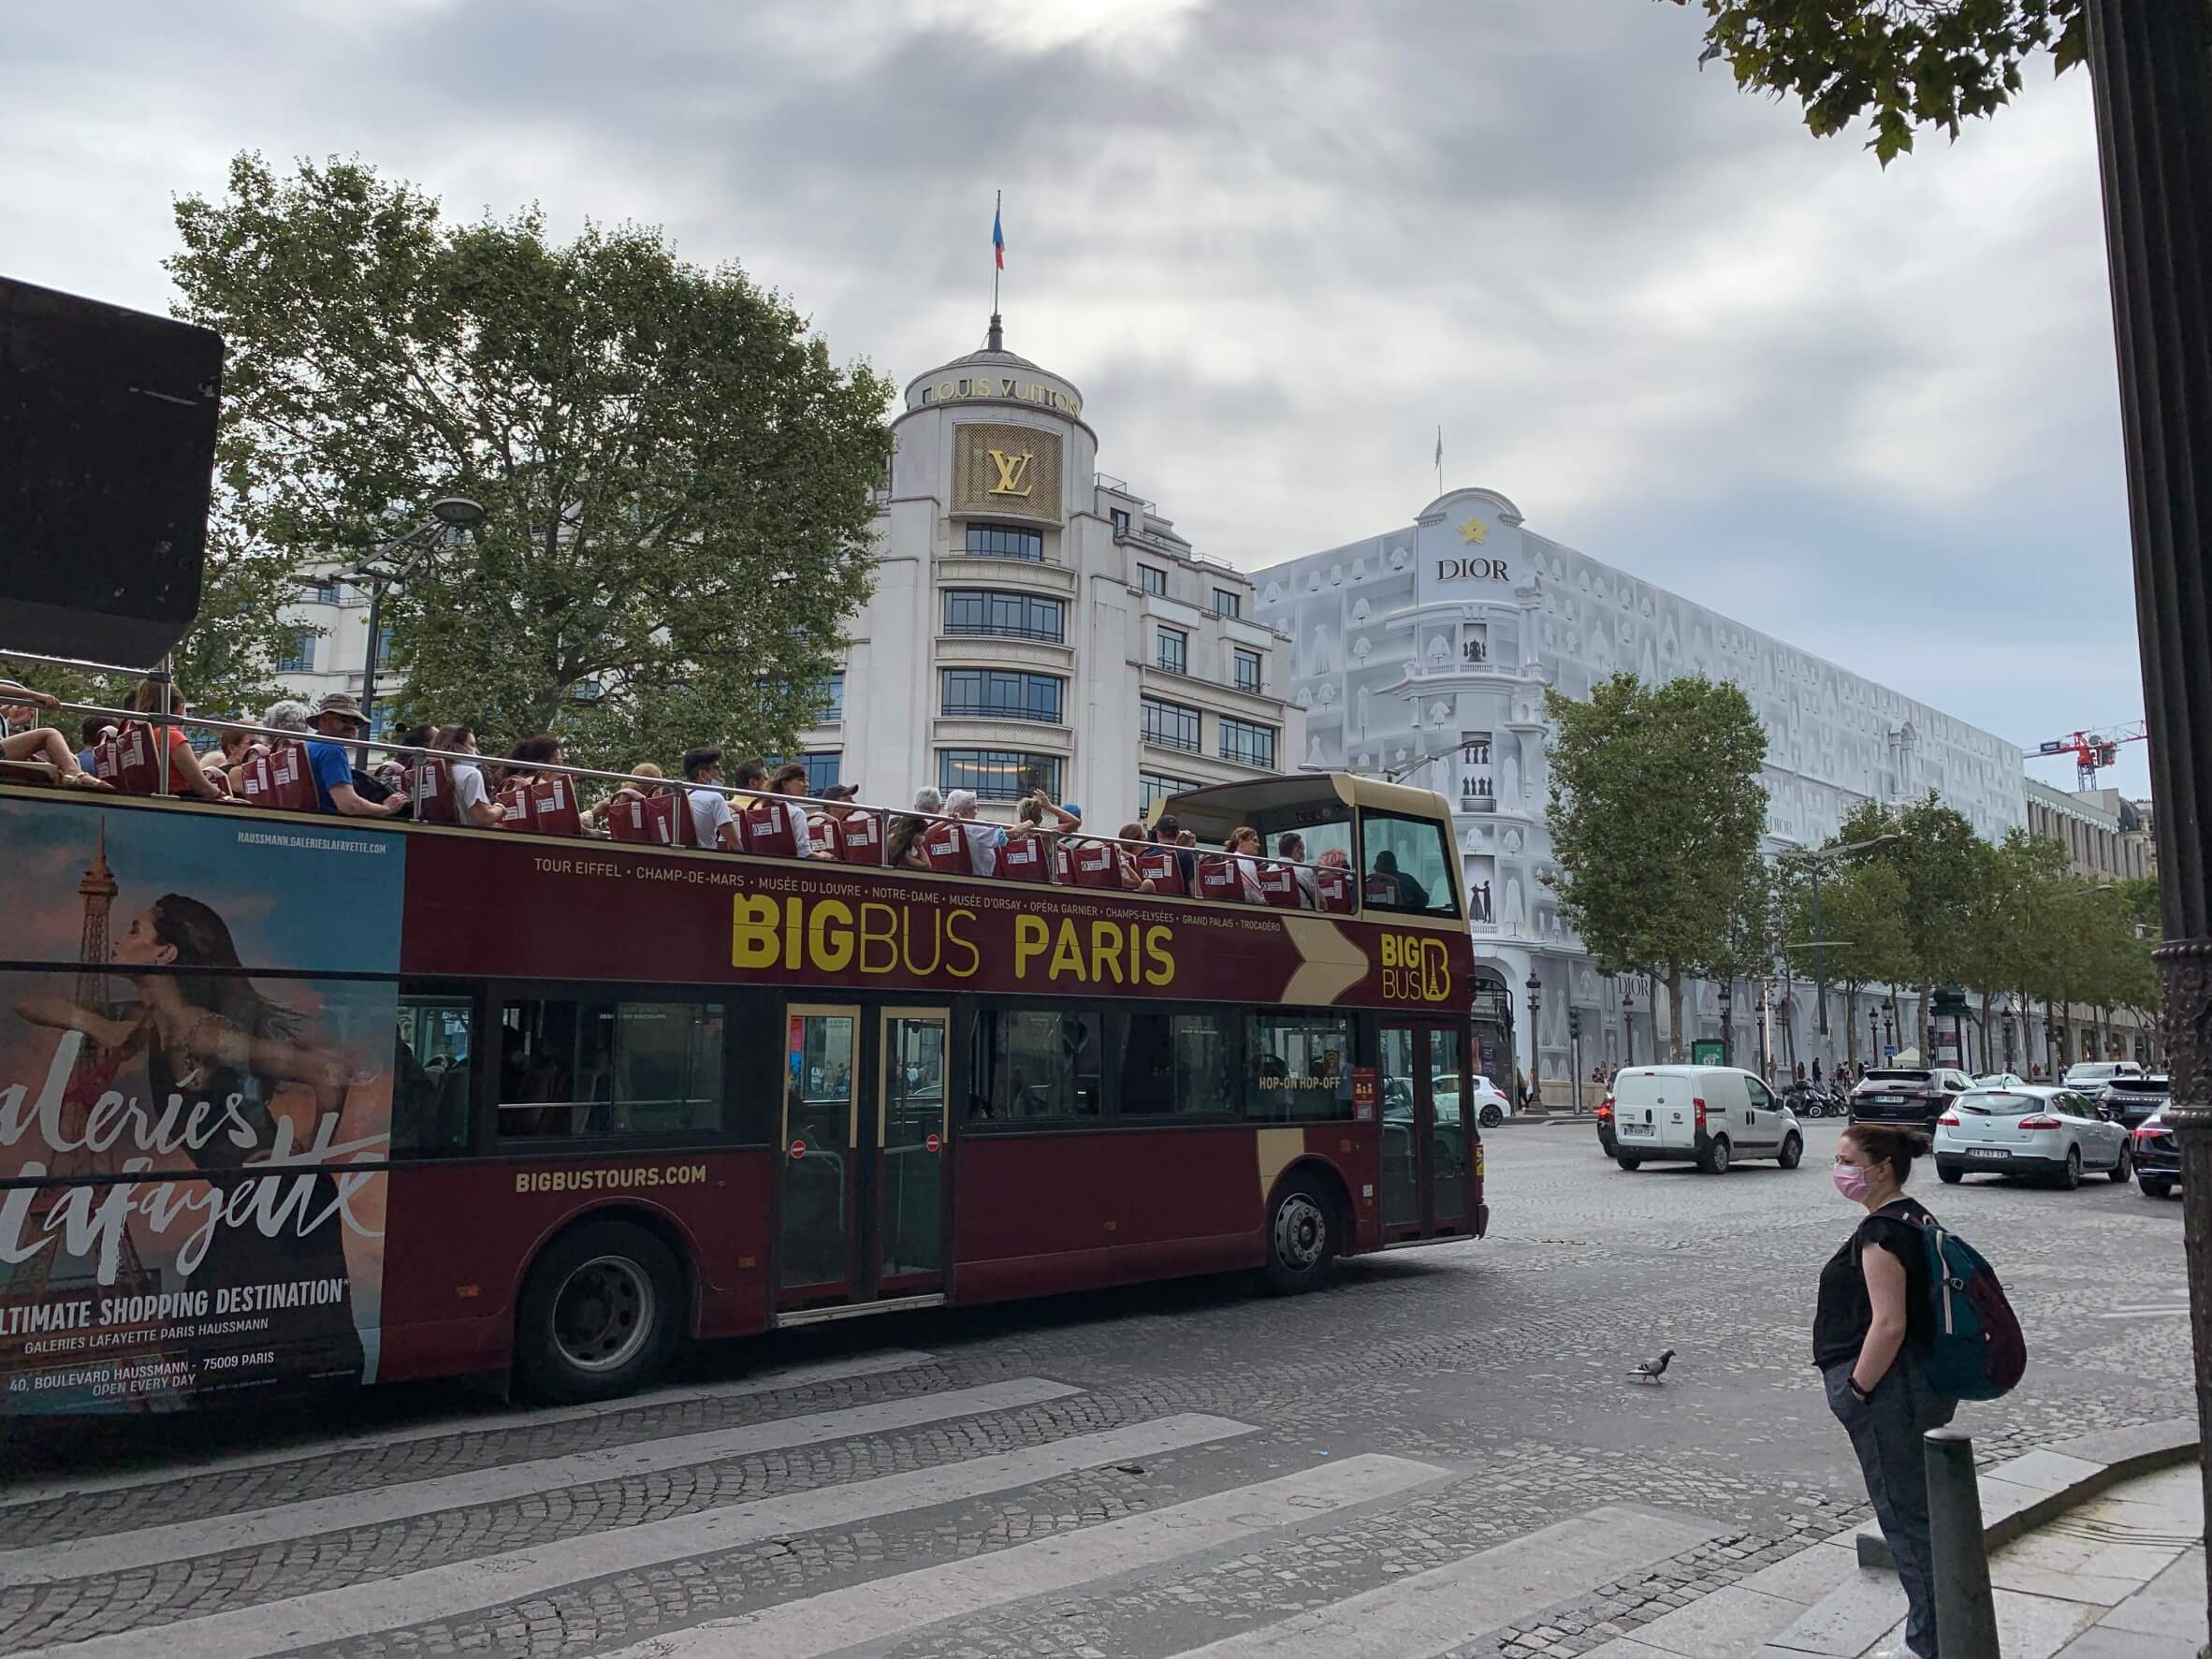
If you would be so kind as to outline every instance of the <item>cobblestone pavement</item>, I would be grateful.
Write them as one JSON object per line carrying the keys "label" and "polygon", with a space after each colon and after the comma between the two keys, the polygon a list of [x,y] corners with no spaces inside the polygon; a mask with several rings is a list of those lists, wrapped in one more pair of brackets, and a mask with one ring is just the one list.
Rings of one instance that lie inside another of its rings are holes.
{"label": "cobblestone pavement", "polygon": [[[1297,1621],[1355,1616],[1372,1652],[1502,1659],[1580,1654],[1864,1519],[1855,1472],[1805,1360],[1813,1275],[1853,1220],[1826,1180],[1835,1125],[1816,1124],[1802,1170],[1616,1171],[1584,1125],[1506,1128],[1489,1136],[1492,1238],[1348,1262],[1328,1292],[1278,1302],[1215,1280],[849,1325],[700,1353],[654,1395],[592,1411],[531,1412],[445,1386],[396,1388],[277,1410],[154,1423],[28,1425],[10,1432],[0,1494],[0,1653],[531,1655],[869,1652],[915,1659],[1347,1652]],[[2183,1411],[2190,1381],[2179,1205],[2096,1180],[2074,1193],[1931,1181],[1922,1196],[1996,1261],[2027,1321],[2033,1363],[2014,1397],[1960,1414],[1984,1457]],[[1669,1346],[1680,1354],[1663,1388],[1629,1382],[1628,1365]]]}

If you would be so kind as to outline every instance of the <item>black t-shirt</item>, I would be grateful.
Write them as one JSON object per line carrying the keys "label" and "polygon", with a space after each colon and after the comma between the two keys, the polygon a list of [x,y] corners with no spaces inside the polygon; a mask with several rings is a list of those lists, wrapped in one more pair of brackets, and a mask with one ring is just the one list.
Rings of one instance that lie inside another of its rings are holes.
{"label": "black t-shirt", "polygon": [[1813,1333],[1814,1365],[1824,1368],[1838,1361],[1855,1360],[1870,1328],[1872,1309],[1859,1258],[1867,1244],[1881,1244],[1904,1263],[1906,1273],[1906,1345],[1925,1349],[1933,1340],[1925,1236],[1911,1216],[1925,1224],[1934,1221],[1932,1215],[1915,1201],[1905,1197],[1867,1216],[1821,1270]]}

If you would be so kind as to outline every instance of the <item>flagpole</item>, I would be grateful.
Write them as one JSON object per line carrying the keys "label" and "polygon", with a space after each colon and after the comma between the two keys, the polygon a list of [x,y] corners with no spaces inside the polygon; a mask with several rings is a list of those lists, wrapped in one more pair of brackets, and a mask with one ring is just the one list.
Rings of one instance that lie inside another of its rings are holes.
{"label": "flagpole", "polygon": [[[1001,260],[995,244],[994,253],[994,269],[992,313],[995,318],[999,313],[999,289]],[[995,193],[995,226],[998,224],[1002,208],[1003,189]]]}

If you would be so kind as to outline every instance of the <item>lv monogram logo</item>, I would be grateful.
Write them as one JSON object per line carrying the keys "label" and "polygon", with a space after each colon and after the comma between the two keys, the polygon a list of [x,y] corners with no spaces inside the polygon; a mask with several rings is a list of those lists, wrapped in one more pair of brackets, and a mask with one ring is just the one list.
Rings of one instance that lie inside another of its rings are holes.
{"label": "lv monogram logo", "polygon": [[986,493],[1025,499],[1032,494],[1034,487],[1029,475],[1035,456],[1030,452],[1009,453],[997,449],[986,451],[997,469],[997,481]]}

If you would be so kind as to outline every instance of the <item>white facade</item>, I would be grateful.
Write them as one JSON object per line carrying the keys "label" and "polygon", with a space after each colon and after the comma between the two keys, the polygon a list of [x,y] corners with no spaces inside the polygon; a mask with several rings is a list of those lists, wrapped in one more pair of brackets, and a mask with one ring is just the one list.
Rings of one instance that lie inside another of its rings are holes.
{"label": "white facade", "polygon": [[[1584,697],[1594,682],[1627,668],[1654,682],[1695,671],[1739,684],[1768,733],[1768,846],[1818,847],[1861,800],[1905,801],[1934,790],[1992,839],[2025,821],[2020,749],[1991,735],[1526,530],[1514,503],[1491,490],[1459,488],[1430,503],[1412,525],[1256,573],[1259,618],[1290,633],[1296,647],[1288,694],[1306,710],[1305,764],[1390,776],[1436,790],[1453,803],[1478,954],[1520,1000],[1532,971],[1543,985],[1537,1041],[1544,1079],[1572,1076],[1567,1009],[1580,1011],[1583,1069],[1631,1058],[1654,1059],[1652,986],[1598,975],[1551,898],[1544,690]],[[1851,1011],[1830,986],[1831,1040],[1816,1044],[1810,986],[1790,998],[1795,1029],[1775,1031],[1779,1061],[1842,1058],[1846,1016],[1866,1057],[1869,997]],[[1685,1041],[1721,1035],[1715,987],[1695,984],[1685,995]],[[1749,1065],[1758,1051],[1751,996],[1739,988],[1733,1011],[1733,1058]],[[1524,1025],[1518,1037],[1524,1067],[1531,1048]]]}
{"label": "white facade", "polygon": [[835,770],[868,802],[906,804],[921,787],[978,787],[995,817],[1011,818],[1017,795],[1039,784],[1105,833],[1142,814],[1155,794],[1293,768],[1305,744],[1302,713],[1286,699],[1288,642],[1253,617],[1251,578],[1195,550],[1146,500],[1096,470],[1098,441],[1073,385],[994,344],[913,380],[894,427],[895,451],[878,517],[878,586],[854,620],[836,717],[802,735],[818,785]]}

